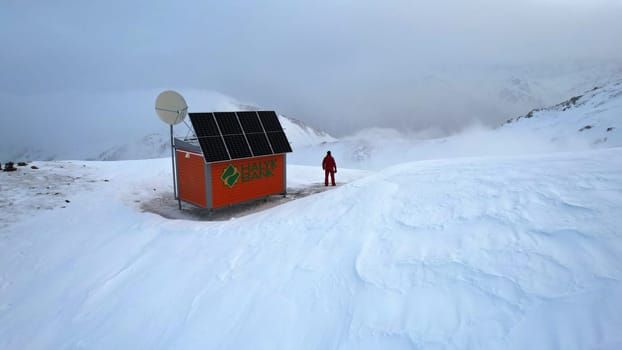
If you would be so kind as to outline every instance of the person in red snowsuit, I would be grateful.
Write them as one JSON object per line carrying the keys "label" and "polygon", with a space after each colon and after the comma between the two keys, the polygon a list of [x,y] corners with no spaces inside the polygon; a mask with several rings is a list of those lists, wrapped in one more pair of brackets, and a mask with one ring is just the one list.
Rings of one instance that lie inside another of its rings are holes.
{"label": "person in red snowsuit", "polygon": [[328,186],[328,180],[329,174],[330,174],[332,186],[335,186],[335,174],[337,171],[336,163],[334,159],[331,154],[331,151],[328,151],[322,162],[322,167],[325,172],[325,186]]}

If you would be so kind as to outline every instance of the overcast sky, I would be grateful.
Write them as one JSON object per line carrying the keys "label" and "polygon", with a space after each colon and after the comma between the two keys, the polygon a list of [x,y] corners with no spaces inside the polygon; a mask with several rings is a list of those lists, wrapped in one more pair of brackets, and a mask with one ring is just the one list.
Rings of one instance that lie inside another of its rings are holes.
{"label": "overcast sky", "polygon": [[[408,1],[321,0],[309,1],[276,0],[256,1],[234,0],[156,1],[0,0],[0,93],[27,95],[64,91],[94,92],[177,87],[212,90],[296,117],[338,135],[369,125],[405,127],[445,126],[462,117],[446,110],[448,104],[439,93],[438,87],[426,91],[426,77],[433,71],[485,70],[490,67],[535,65],[562,62],[622,62],[622,0],[529,0],[523,1],[471,0]],[[13,122],[19,123],[19,111],[9,111]],[[426,107],[417,109],[415,101],[431,101]],[[498,112],[481,105],[481,115]],[[456,109],[473,104],[463,101]]]}

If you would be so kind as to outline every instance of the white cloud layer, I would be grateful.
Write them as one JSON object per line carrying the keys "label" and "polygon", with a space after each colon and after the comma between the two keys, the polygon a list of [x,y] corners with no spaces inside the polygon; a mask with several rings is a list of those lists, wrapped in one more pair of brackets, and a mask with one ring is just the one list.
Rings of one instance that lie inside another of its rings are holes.
{"label": "white cloud layer", "polygon": [[[380,2],[351,0],[302,2],[279,0],[261,1],[99,1],[89,2],[67,0],[58,2],[30,1],[4,1],[0,13],[0,92],[32,96],[31,103],[38,104],[37,94],[71,90],[83,92],[126,91],[176,86],[216,91],[297,117],[314,126],[341,135],[362,127],[376,126],[415,129],[434,127],[450,132],[476,121],[490,124],[550,101],[540,95],[541,101],[527,101],[514,106],[498,103],[498,87],[504,85],[507,78],[516,75],[550,83],[543,92],[559,91],[560,78],[589,66],[601,66],[610,62],[622,62],[622,21],[622,2],[608,0],[586,1],[503,1],[481,0],[469,1],[445,0],[430,2],[398,0]],[[10,110],[1,115],[11,128],[19,128],[19,110]],[[62,118],[62,111],[51,111]]]}

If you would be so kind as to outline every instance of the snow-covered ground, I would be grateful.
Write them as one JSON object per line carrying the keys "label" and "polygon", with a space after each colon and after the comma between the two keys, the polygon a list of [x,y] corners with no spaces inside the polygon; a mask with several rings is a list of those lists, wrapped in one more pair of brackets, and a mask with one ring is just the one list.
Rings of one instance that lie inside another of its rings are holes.
{"label": "snow-covered ground", "polygon": [[[514,157],[487,157],[409,162],[372,173],[339,168],[337,187],[261,211],[223,221],[172,220],[143,210],[141,204],[171,190],[170,163],[167,159],[115,162],[35,162],[40,169],[21,168],[17,172],[1,173],[0,232],[0,349],[84,348],[93,349],[125,348],[280,349],[618,349],[622,347],[622,203],[622,148]],[[323,180],[320,168],[292,165],[288,167],[289,189],[316,185]]]}
{"label": "snow-covered ground", "polygon": [[[615,82],[548,109],[542,109],[495,130],[476,127],[453,137],[425,140],[387,129],[371,129],[337,140],[288,120],[284,123],[296,151],[288,155],[287,194],[209,214],[186,204],[180,212],[173,198],[170,158],[107,162],[69,161],[34,162],[13,172],[0,172],[0,349],[113,348],[130,349],[622,349],[622,151],[622,84]],[[320,159],[329,148],[338,160],[337,187],[324,187]]]}

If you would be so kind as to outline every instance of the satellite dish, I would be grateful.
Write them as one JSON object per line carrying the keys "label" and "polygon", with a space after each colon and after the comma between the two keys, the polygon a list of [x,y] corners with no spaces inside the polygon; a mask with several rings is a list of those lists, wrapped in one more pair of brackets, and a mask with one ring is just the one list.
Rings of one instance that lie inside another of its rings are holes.
{"label": "satellite dish", "polygon": [[170,125],[174,125],[182,122],[187,114],[188,107],[183,97],[175,91],[168,90],[159,94],[156,100],[155,109],[160,119],[164,122]]}

